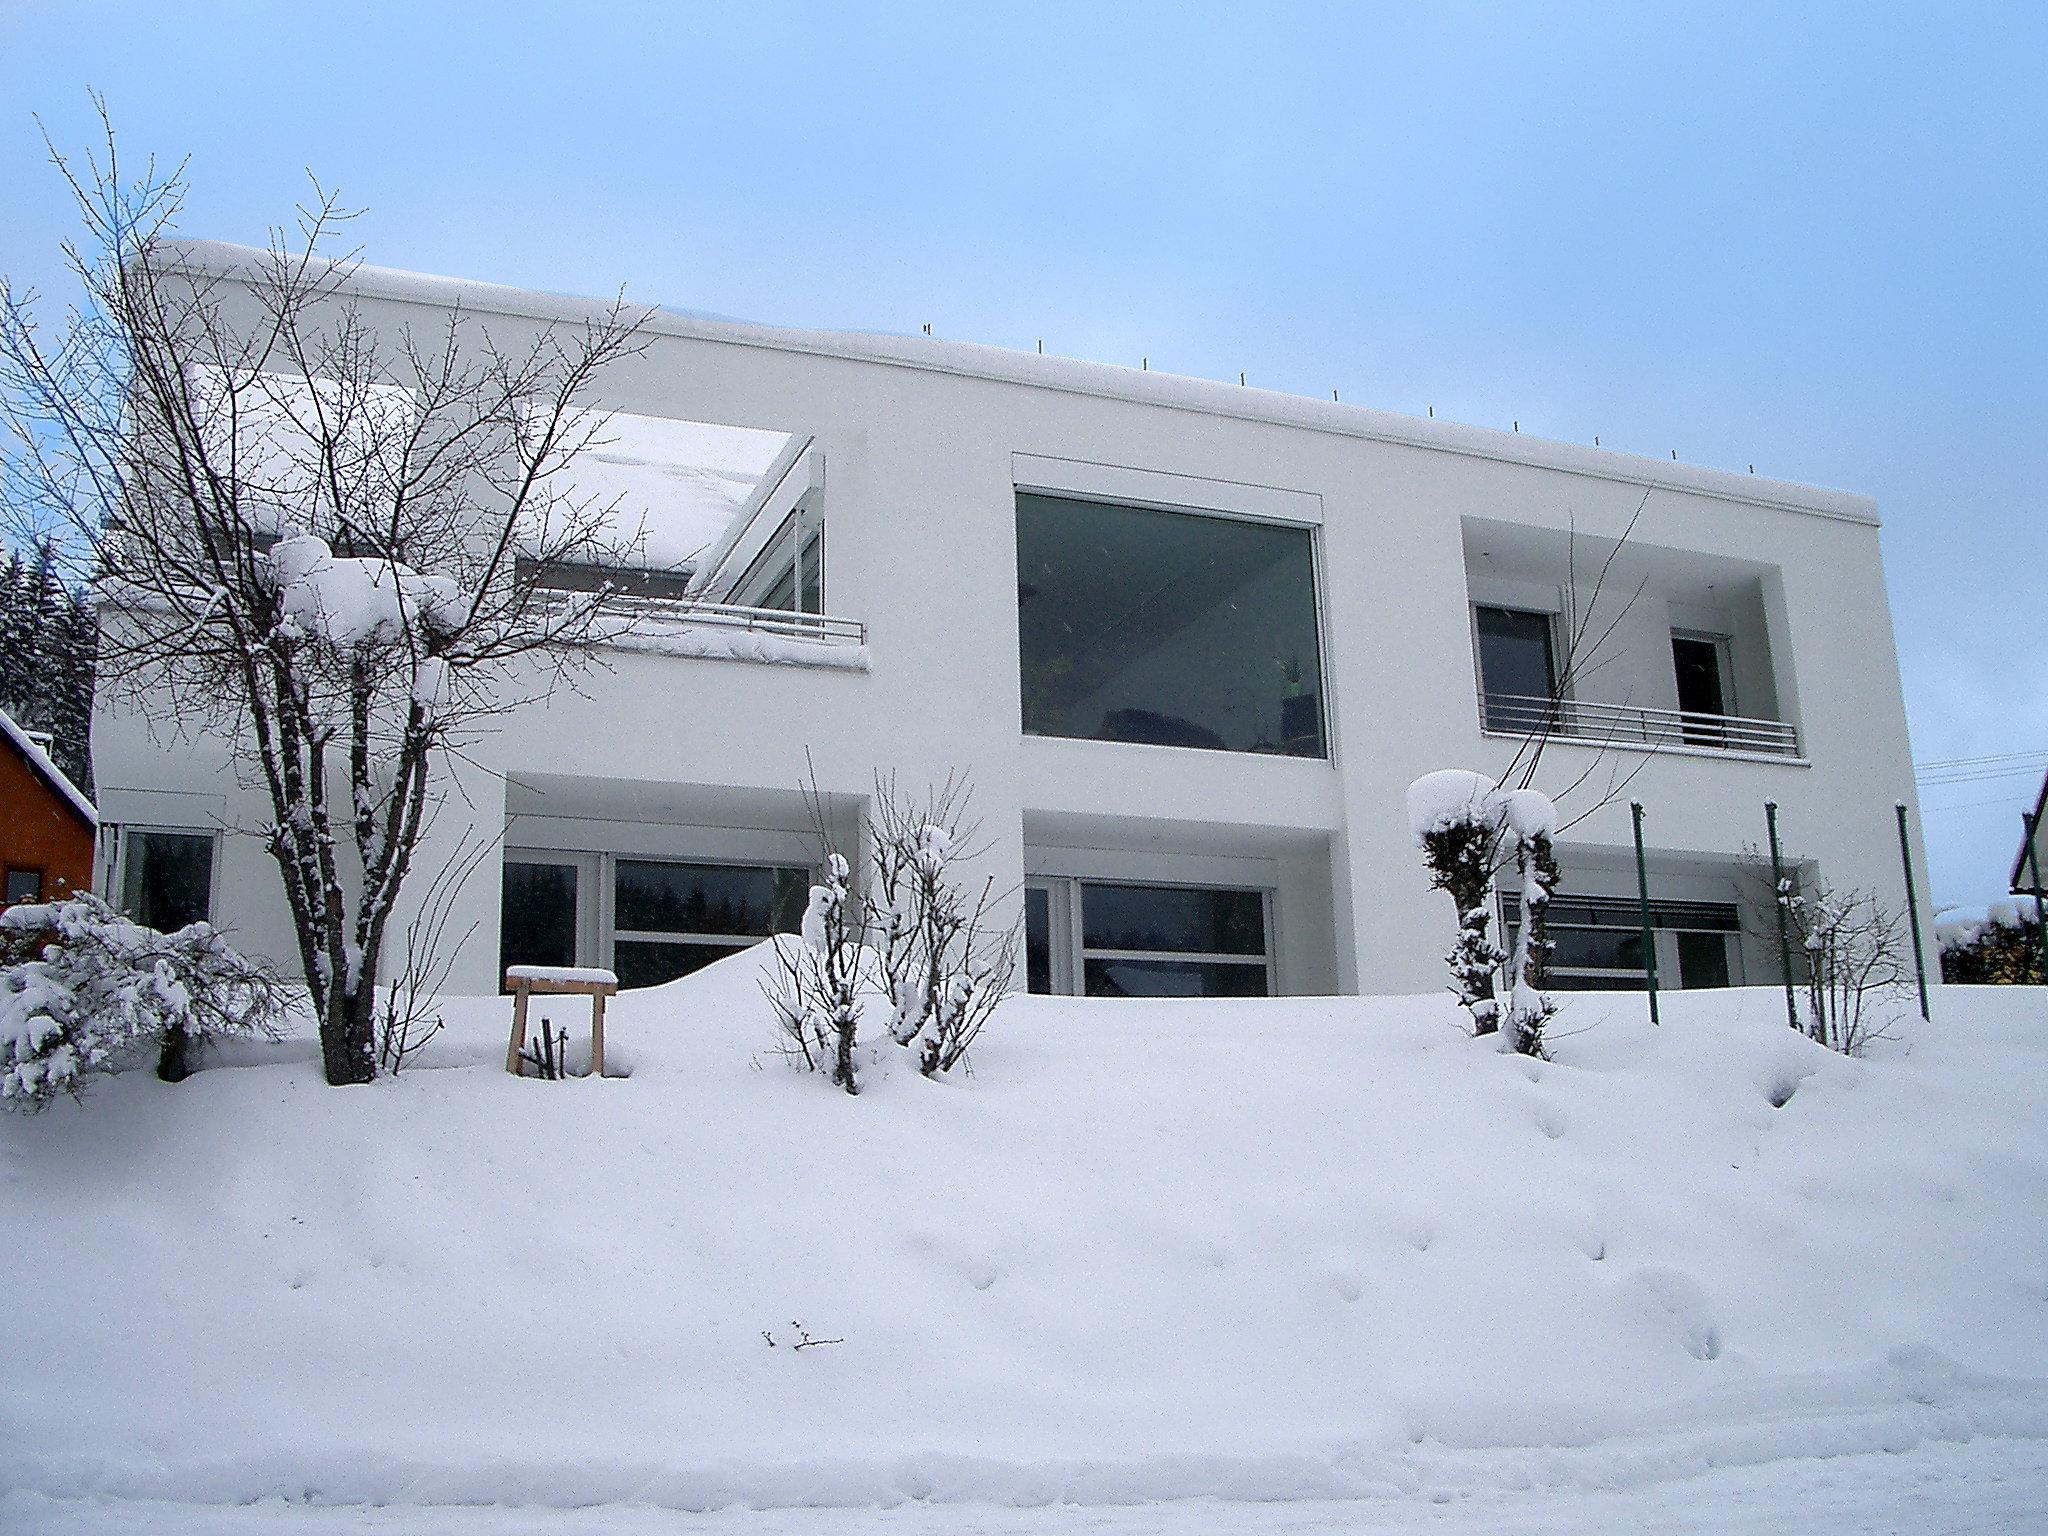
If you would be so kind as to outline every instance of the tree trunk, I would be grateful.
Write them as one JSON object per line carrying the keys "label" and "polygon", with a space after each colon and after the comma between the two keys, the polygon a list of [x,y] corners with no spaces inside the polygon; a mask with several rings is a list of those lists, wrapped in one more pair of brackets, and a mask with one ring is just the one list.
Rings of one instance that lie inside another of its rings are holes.
{"label": "tree trunk", "polygon": [[352,990],[332,989],[319,1026],[326,1081],[335,1086],[366,1083],[375,1077],[374,1030],[375,987],[366,977]]}
{"label": "tree trunk", "polygon": [[192,1074],[189,1052],[190,1037],[182,1025],[172,1025],[162,1035],[156,1073],[160,1080],[169,1083],[180,1082]]}

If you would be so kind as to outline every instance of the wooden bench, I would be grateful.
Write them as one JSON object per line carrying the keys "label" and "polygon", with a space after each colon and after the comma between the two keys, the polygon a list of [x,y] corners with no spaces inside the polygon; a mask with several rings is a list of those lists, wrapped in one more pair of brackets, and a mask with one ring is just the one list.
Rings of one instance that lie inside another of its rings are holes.
{"label": "wooden bench", "polygon": [[604,1018],[607,999],[619,991],[615,973],[595,968],[563,968],[532,966],[508,966],[504,980],[515,1001],[505,1069],[514,1075],[523,1075],[523,1054],[530,998],[537,995],[587,995],[592,999],[591,1049],[591,1076],[604,1076]]}

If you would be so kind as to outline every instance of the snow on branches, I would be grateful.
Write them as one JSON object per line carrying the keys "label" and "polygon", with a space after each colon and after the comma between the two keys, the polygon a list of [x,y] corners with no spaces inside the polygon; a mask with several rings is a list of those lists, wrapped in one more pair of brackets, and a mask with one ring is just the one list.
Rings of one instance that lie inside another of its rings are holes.
{"label": "snow on branches", "polygon": [[[1528,787],[1506,790],[1478,773],[1450,768],[1426,774],[1411,783],[1406,798],[1411,833],[1423,853],[1433,888],[1447,891],[1458,910],[1459,938],[1445,958],[1453,977],[1453,991],[1474,1021],[1474,1034],[1498,1034],[1500,1050],[1542,1057],[1544,1028],[1556,1007],[1544,992],[1551,948],[1545,918],[1548,901],[1560,878],[1553,843],[1558,824],[1556,808],[1547,795]],[[1513,868],[1524,914],[1512,957],[1490,937],[1495,880],[1508,868]],[[1495,979],[1504,962],[1508,965],[1508,1005],[1505,1028]]]}
{"label": "snow on branches", "polygon": [[130,1047],[146,1043],[159,1049],[158,1074],[171,1081],[189,1074],[191,1047],[208,1039],[237,1033],[276,1037],[285,1011],[285,992],[267,970],[234,952],[208,923],[195,923],[168,935],[129,921],[96,896],[82,893],[60,902],[16,905],[0,913],[0,1101],[13,1108],[39,1110],[60,1094],[78,1096],[87,1077],[118,1069]]}

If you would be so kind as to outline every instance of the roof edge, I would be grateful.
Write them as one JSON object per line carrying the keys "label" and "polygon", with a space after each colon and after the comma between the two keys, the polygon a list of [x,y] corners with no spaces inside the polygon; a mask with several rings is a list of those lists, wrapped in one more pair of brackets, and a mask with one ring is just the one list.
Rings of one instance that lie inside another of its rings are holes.
{"label": "roof edge", "polygon": [[[837,357],[1256,421],[1676,491],[1879,527],[1874,499],[1866,495],[1439,420],[1181,375],[1016,351],[987,344],[849,331],[823,331],[705,318],[655,306],[636,306],[652,334]],[[355,292],[396,301],[466,308],[542,320],[585,322],[607,312],[609,301],[368,265],[354,265],[346,281]],[[271,257],[259,248],[205,240],[165,241],[174,268],[231,278],[246,277]]]}
{"label": "roof edge", "polygon": [[76,814],[96,832],[99,822],[96,808],[49,756],[10,715],[0,709],[0,734],[10,741],[39,776],[43,777]]}

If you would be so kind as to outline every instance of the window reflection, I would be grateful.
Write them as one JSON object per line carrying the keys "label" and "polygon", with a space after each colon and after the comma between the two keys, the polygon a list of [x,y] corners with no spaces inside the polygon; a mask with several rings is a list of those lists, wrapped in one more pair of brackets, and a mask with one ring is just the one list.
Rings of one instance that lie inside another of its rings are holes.
{"label": "window reflection", "polygon": [[1311,532],[1305,528],[1020,493],[1017,500],[1022,724],[1029,734],[1307,756],[1326,755]]}

